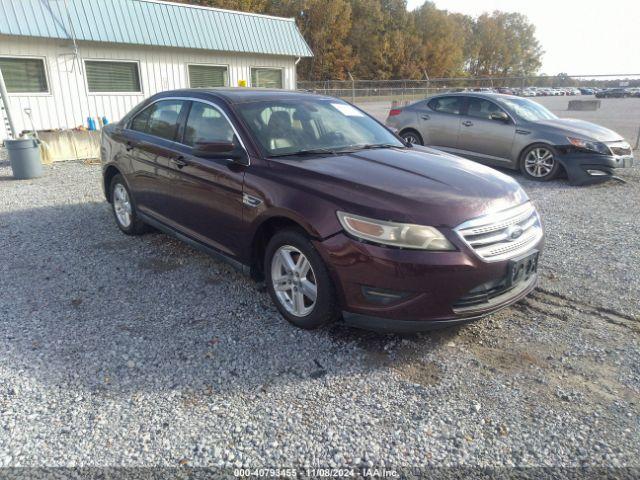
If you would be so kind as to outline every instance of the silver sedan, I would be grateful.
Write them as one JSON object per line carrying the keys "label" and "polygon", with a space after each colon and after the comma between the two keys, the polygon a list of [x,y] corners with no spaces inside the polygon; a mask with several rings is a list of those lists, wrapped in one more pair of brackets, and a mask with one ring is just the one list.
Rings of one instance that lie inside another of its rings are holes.
{"label": "silver sedan", "polygon": [[452,93],[434,96],[401,108],[392,108],[385,123],[397,131],[406,142],[430,146],[489,165],[521,170],[526,177],[534,180],[545,181],[555,178],[562,172],[566,173],[572,184],[582,184],[611,177],[616,168],[633,166],[632,147],[617,133],[601,126],[581,120],[559,118],[543,106],[532,100],[514,96],[484,93]]}

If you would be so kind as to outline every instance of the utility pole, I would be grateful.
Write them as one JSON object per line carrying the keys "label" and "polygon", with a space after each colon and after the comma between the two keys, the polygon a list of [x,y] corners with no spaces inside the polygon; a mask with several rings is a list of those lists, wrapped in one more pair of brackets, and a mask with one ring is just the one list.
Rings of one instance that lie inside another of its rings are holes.
{"label": "utility pole", "polygon": [[429,95],[430,79],[426,69],[423,69],[423,73],[426,80],[426,84],[427,96]]}
{"label": "utility pole", "polygon": [[350,71],[347,71],[347,73],[351,81],[352,87],[352,103],[355,103],[355,80]]}

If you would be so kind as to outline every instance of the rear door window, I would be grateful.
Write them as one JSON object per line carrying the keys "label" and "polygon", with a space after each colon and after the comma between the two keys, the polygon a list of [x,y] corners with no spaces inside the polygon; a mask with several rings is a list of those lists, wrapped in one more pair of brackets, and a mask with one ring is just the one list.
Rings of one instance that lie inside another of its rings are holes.
{"label": "rear door window", "polygon": [[130,129],[172,141],[175,141],[178,128],[178,121],[185,102],[181,100],[166,100],[157,102],[147,108],[133,119],[130,125]]}
{"label": "rear door window", "polygon": [[463,97],[454,96],[450,97],[440,97],[430,100],[428,104],[429,108],[436,112],[443,113],[455,114],[456,115],[460,114],[462,107]]}

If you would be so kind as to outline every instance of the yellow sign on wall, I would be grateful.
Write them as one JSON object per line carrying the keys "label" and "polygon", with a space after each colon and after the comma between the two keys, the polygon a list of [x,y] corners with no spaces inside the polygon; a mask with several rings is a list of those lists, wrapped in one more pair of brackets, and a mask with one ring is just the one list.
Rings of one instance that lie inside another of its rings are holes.
{"label": "yellow sign on wall", "polygon": [[238,86],[241,87],[246,87],[247,85],[247,81],[245,80],[238,80]]}

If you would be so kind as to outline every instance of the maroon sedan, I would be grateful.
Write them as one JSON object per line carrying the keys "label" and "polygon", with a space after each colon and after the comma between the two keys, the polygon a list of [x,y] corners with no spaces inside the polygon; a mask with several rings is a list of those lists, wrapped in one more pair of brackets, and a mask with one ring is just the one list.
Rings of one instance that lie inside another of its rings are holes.
{"label": "maroon sedan", "polygon": [[393,331],[420,331],[473,320],[516,302],[535,288],[538,255],[544,238],[539,216],[517,181],[488,167],[423,147],[406,144],[372,117],[353,106],[335,98],[285,91],[237,89],[167,91],[149,98],[117,123],[104,128],[101,149],[105,195],[112,205],[117,225],[126,234],[142,234],[149,225],[171,234],[246,271],[259,281],[264,281],[277,308],[288,321],[302,328],[313,328],[338,320],[369,329]]}

